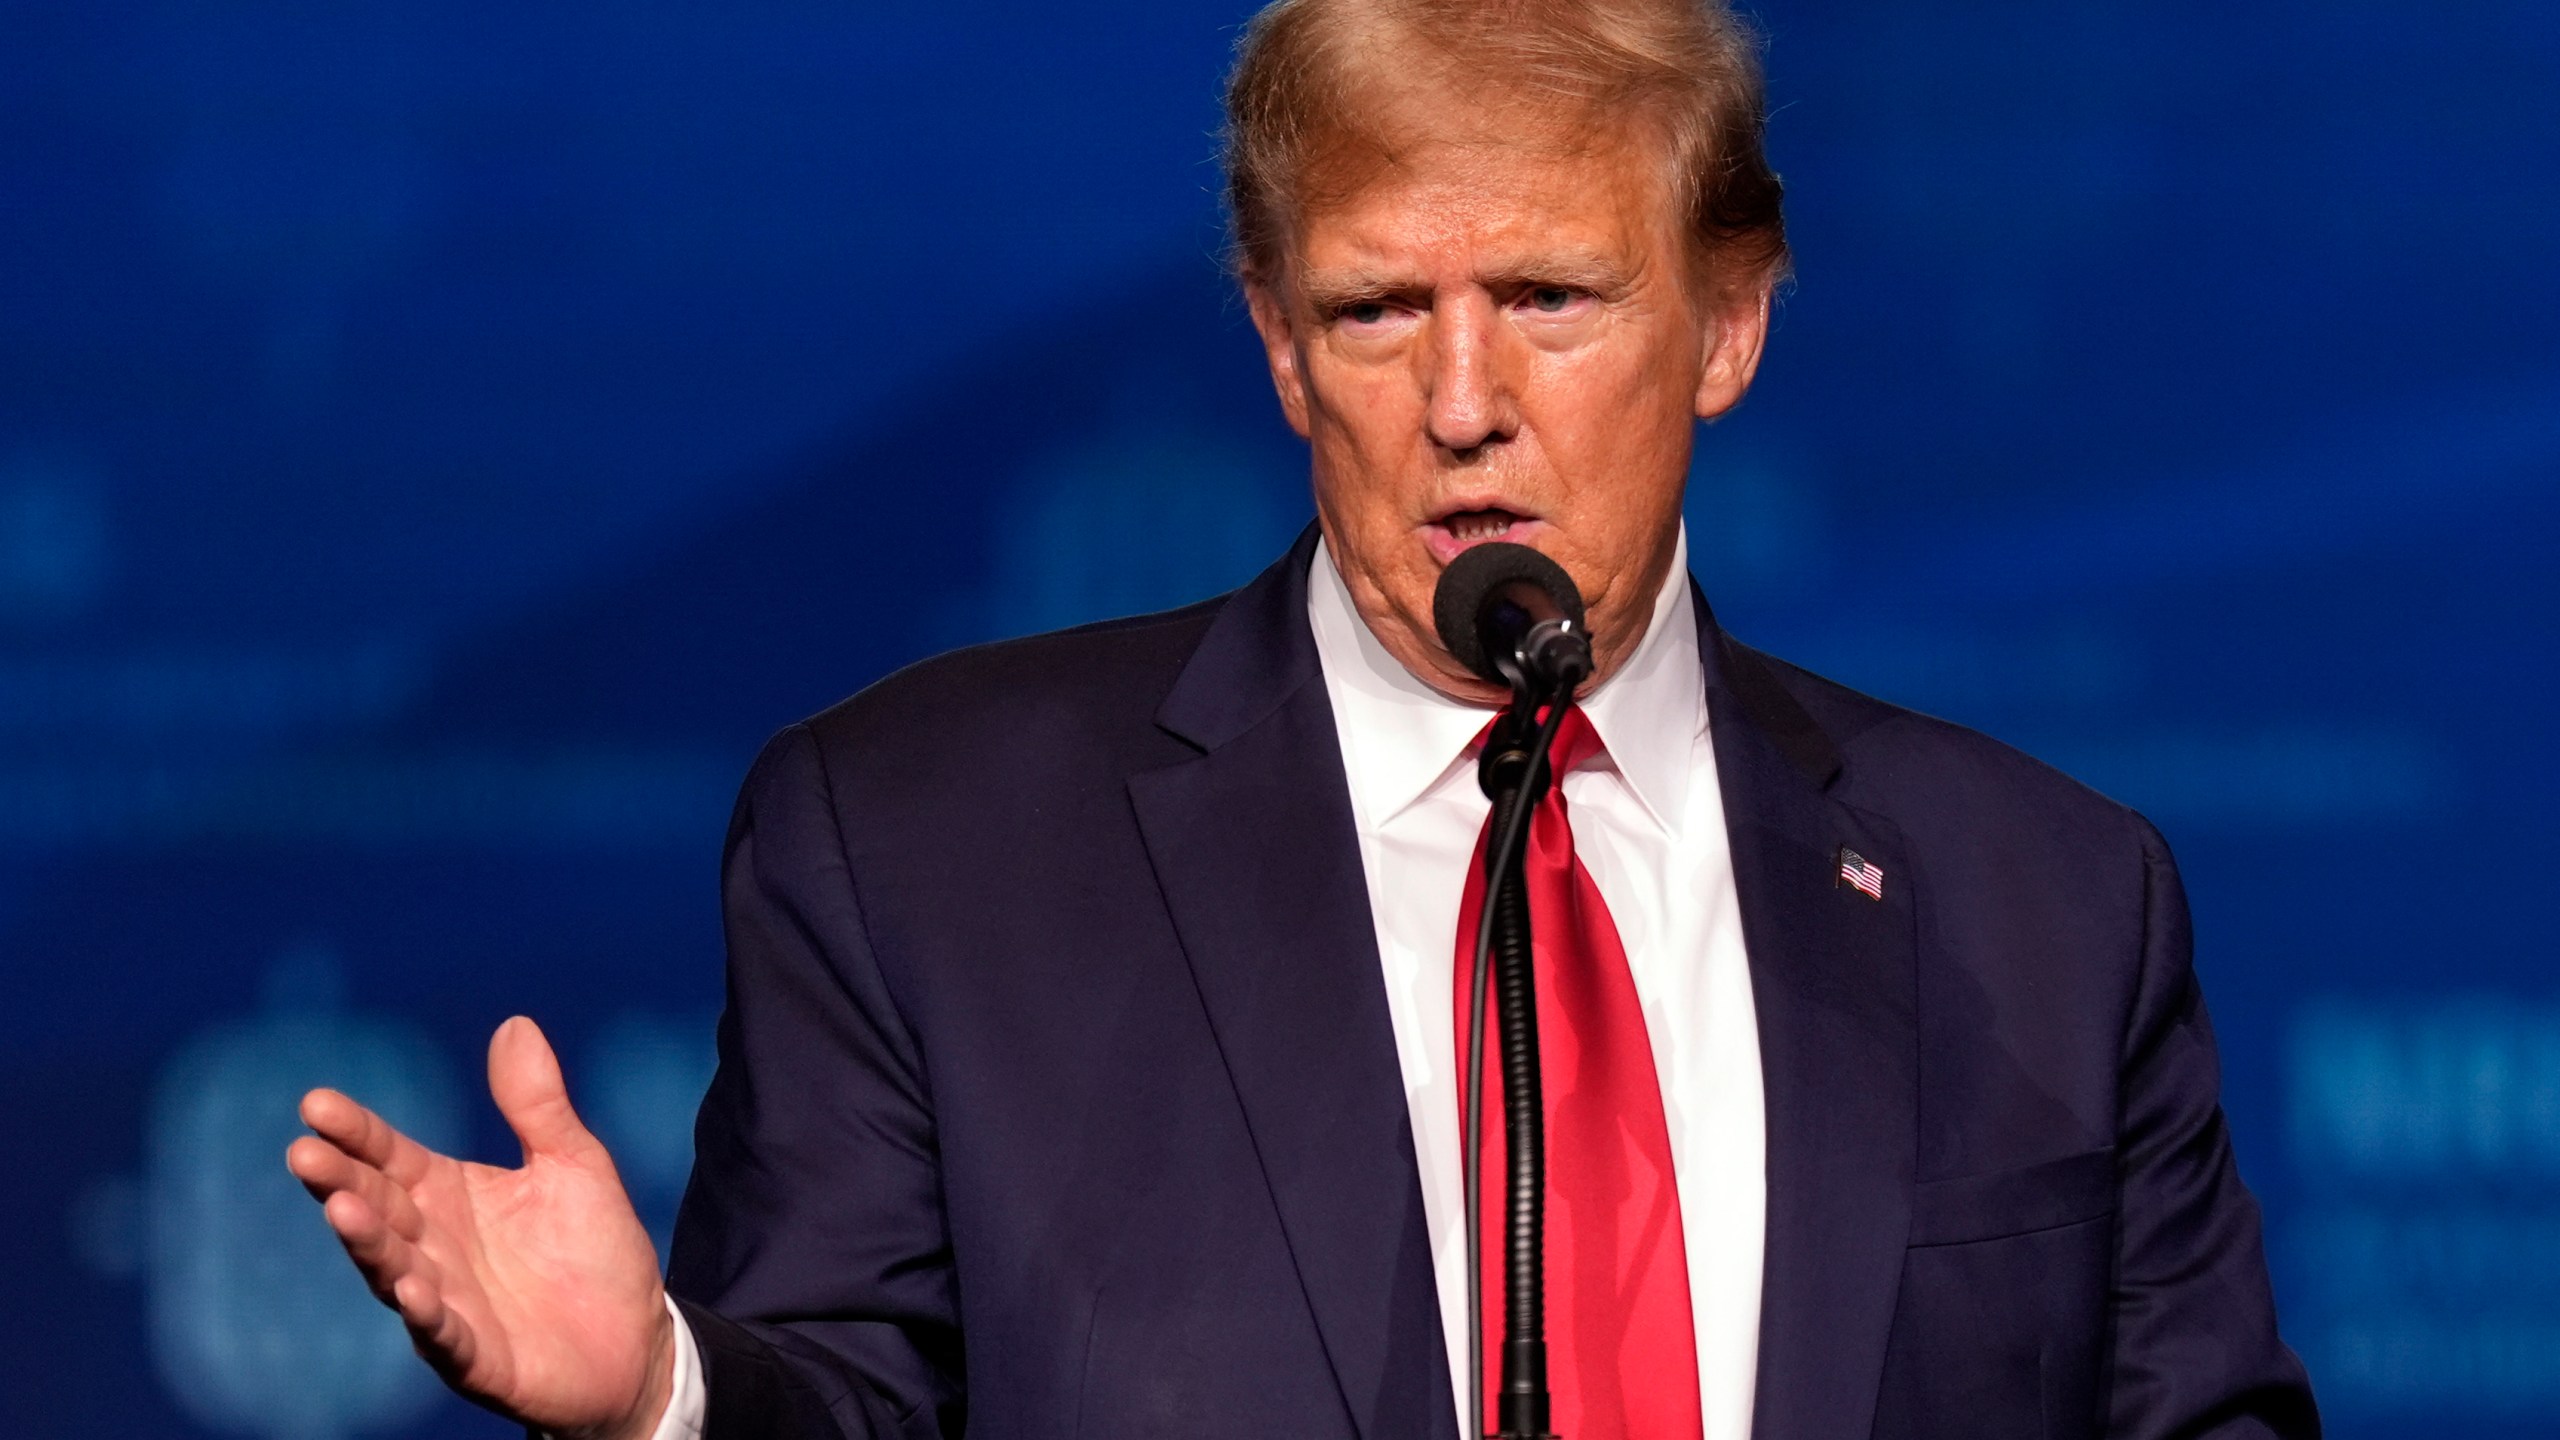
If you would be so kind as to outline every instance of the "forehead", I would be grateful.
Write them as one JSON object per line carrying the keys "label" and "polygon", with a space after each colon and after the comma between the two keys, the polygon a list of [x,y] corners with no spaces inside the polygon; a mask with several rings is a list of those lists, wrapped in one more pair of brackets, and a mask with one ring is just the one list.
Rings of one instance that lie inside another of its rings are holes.
{"label": "forehead", "polygon": [[1346,143],[1331,158],[1329,185],[1307,186],[1292,228],[1294,267],[1311,271],[1439,269],[1454,265],[1501,270],[1572,259],[1632,272],[1650,266],[1683,244],[1661,148],[1625,131],[1520,118],[1459,103],[1402,130],[1397,139]]}

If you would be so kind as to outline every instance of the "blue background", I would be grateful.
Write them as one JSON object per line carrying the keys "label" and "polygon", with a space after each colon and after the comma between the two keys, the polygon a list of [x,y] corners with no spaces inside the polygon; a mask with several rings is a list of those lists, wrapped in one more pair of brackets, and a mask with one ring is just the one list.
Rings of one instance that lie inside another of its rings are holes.
{"label": "blue background", "polygon": [[[1190,600],[1245,579],[1303,522],[1303,470],[1215,256],[1214,94],[1244,3],[854,7],[807,0],[350,0],[20,0],[0,11],[0,1101],[0,1434],[500,1435],[506,1428],[439,1393],[343,1264],[277,1160],[300,1088],[330,1079],[476,1155],[511,1153],[479,1082],[486,1032],[516,1009],[542,1018],[655,1224],[672,1210],[719,990],[716,855],[733,787],[763,736],[902,662],[953,644]],[[2560,1433],[2560,992],[2550,980],[2560,609],[2560,9],[2540,4],[1768,0],[1775,126],[1801,271],[1746,409],[1703,435],[1689,516],[1698,573],[1739,635],[1861,687],[2002,735],[2155,816],[2186,867],[2246,1177],[2263,1197],[2288,1325],[2343,1436]]]}

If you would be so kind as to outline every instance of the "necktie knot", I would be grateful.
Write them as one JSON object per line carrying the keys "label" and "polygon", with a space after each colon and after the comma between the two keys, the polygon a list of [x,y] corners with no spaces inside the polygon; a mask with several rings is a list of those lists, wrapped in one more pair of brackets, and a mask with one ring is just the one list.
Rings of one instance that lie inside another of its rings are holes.
{"label": "necktie knot", "polygon": [[[1566,714],[1549,753],[1549,773],[1557,778],[1570,773],[1606,750],[1584,710],[1577,705]],[[1497,721],[1488,721],[1472,742],[1469,753],[1480,753]]]}
{"label": "necktie knot", "polygon": [[1604,750],[1595,728],[1582,708],[1576,706],[1568,712],[1560,726],[1550,754],[1550,766],[1552,773],[1558,776],[1570,773]]}

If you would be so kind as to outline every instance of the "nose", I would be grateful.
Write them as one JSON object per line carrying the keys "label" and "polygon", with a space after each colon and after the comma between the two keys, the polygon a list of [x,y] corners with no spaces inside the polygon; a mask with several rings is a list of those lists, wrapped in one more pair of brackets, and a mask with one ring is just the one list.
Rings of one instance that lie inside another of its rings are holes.
{"label": "nose", "polygon": [[1490,297],[1480,293],[1435,303],[1431,314],[1430,343],[1425,350],[1425,424],[1431,442],[1461,460],[1472,459],[1484,446],[1508,439],[1519,425],[1514,395],[1505,373],[1500,350],[1499,320]]}

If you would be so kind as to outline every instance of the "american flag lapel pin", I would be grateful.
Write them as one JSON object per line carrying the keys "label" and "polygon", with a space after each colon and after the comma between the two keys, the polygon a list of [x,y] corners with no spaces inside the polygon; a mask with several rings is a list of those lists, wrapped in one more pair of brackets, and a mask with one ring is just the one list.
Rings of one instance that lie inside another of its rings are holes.
{"label": "american flag lapel pin", "polygon": [[1853,850],[1843,846],[1838,853],[1838,870],[1835,884],[1855,889],[1872,900],[1882,901],[1884,872]]}

